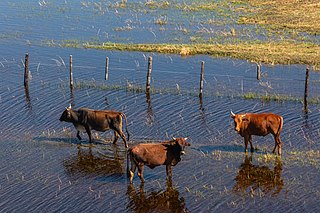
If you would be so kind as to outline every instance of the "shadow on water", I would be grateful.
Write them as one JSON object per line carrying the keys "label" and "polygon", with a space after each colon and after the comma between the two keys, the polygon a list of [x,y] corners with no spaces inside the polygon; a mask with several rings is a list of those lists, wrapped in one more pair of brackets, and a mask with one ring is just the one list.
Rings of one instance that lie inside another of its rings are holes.
{"label": "shadow on water", "polygon": [[261,195],[261,191],[265,195],[277,196],[281,191],[284,187],[284,181],[281,177],[282,171],[282,163],[280,158],[276,158],[275,163],[273,169],[268,168],[267,166],[261,166],[252,164],[252,153],[249,157],[246,153],[244,162],[241,165],[239,169],[238,174],[235,179],[236,183],[233,189],[236,192],[253,195],[257,194]]}
{"label": "shadow on water", "polygon": [[129,200],[127,207],[127,211],[142,212],[190,212],[186,207],[185,198],[181,197],[179,191],[173,187],[171,181],[167,181],[167,188],[163,192],[163,190],[147,192],[144,191],[144,184],[141,184],[137,193],[133,184],[128,185],[127,193]]}
{"label": "shadow on water", "polygon": [[70,157],[64,160],[63,165],[65,168],[66,172],[69,176],[73,176],[77,177],[82,176],[94,176],[92,177],[101,176],[113,176],[122,177],[124,174],[123,169],[124,159],[120,155],[118,148],[114,145],[112,152],[112,157],[101,153],[98,149],[94,149],[92,146],[86,147],[82,147],[78,145],[77,149],[77,154]]}
{"label": "shadow on water", "polygon": [[81,141],[75,137],[74,138],[70,138],[54,137],[48,137],[42,136],[44,137],[39,136],[41,137],[34,137],[33,140],[39,142],[49,142],[65,144],[85,145],[89,146],[90,145],[106,145],[103,140],[101,141],[95,138],[91,144],[88,140],[81,140]]}
{"label": "shadow on water", "polygon": [[201,146],[197,149],[201,152],[206,153],[211,153],[215,151],[233,152],[242,152],[244,151],[244,147],[235,145],[219,145],[215,146],[210,145],[206,146]]}
{"label": "shadow on water", "polygon": [[[200,146],[197,150],[204,153],[211,153],[215,151],[230,152],[234,152],[245,153],[245,149],[244,146],[240,145],[221,145],[213,146],[210,145],[206,146]],[[269,152],[256,148],[255,147],[254,153],[261,154],[266,154]],[[252,155],[252,152],[249,153]]]}

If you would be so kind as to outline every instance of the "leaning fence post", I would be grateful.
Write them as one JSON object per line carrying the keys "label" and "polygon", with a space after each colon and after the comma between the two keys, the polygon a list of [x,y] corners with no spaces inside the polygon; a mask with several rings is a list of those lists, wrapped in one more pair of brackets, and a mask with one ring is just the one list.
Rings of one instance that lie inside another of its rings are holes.
{"label": "leaning fence post", "polygon": [[260,72],[261,73],[260,69],[261,70],[260,64],[257,63],[257,80],[260,80],[260,74],[261,76]]}
{"label": "leaning fence post", "polygon": [[152,58],[153,57],[149,56],[148,61],[148,68],[147,79],[146,88],[146,92],[149,93],[150,87],[151,78],[152,66]]}
{"label": "leaning fence post", "polygon": [[204,78],[204,61],[201,61],[201,67],[200,82],[200,87],[199,96],[201,99],[203,92],[203,88],[204,82],[203,84]]}
{"label": "leaning fence post", "polygon": [[72,65],[72,56],[71,54],[69,59],[70,73],[70,87],[73,88],[73,80]]}
{"label": "leaning fence post", "polygon": [[108,73],[109,67],[108,69],[109,63],[109,59],[110,58],[106,57],[106,61],[105,70],[105,80],[108,80]]}
{"label": "leaning fence post", "polygon": [[306,68],[306,74],[305,83],[305,87],[304,102],[304,110],[306,114],[308,111],[308,104],[307,100],[308,96],[308,88],[309,72],[309,68]]}
{"label": "leaning fence post", "polygon": [[28,69],[28,60],[29,56],[27,52],[26,54],[25,57],[25,63],[24,78],[24,86],[27,87],[28,85],[29,72]]}

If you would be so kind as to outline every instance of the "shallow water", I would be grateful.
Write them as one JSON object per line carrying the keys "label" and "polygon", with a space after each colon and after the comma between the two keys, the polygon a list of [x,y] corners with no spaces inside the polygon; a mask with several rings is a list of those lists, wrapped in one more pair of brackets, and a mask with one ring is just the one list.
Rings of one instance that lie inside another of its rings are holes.
{"label": "shallow water", "polygon": [[[75,23],[76,28],[67,29],[59,25],[58,29],[65,29],[65,34],[56,33],[52,27],[61,17],[47,7],[34,7],[34,12],[43,10],[43,20],[31,13],[27,22],[40,21],[45,23],[43,29],[37,22],[20,36],[0,39],[2,54],[0,58],[0,105],[2,110],[0,122],[0,155],[2,159],[0,165],[0,212],[58,212],[79,211],[107,212],[144,212],[148,211],[199,212],[227,211],[232,212],[257,211],[318,212],[319,185],[319,104],[309,104],[309,114],[303,113],[303,104],[299,101],[263,101],[259,99],[242,99],[243,95],[250,92],[287,95],[302,100],[304,91],[305,66],[262,66],[263,76],[259,83],[255,78],[255,65],[244,61],[211,58],[206,56],[199,56],[183,58],[179,56],[153,54],[152,92],[149,98],[144,93],[148,53],[136,53],[59,48],[36,45],[39,40],[46,39],[51,32],[55,39],[66,39],[73,29],[75,34],[83,28],[91,32],[90,22]],[[165,182],[165,167],[145,170],[146,183],[141,187],[139,178],[135,177],[133,186],[129,185],[126,175],[126,161],[124,145],[120,140],[116,147],[111,144],[112,132],[94,134],[95,143],[90,145],[85,134],[81,142],[76,139],[74,127],[68,123],[62,123],[58,120],[62,112],[71,103],[74,108],[83,107],[99,109],[111,109],[125,112],[129,123],[128,127],[132,137],[128,145],[149,141],[155,142],[175,137],[188,137],[192,146],[187,148],[187,153],[173,170],[173,186]],[[252,138],[257,150],[252,156],[244,154],[243,139],[235,133],[229,110],[236,112],[273,112],[284,116],[284,125],[281,137],[284,144],[282,158],[278,159],[270,155],[274,144],[272,136]],[[3,33],[20,32],[23,14],[16,14],[25,7],[16,5],[21,1],[10,3],[3,1],[1,5]],[[311,72],[310,79],[309,98],[319,98],[318,72]],[[31,77],[27,91],[23,85],[24,55],[29,51],[29,68]],[[198,96],[201,61],[205,61],[205,72],[204,95],[201,103]],[[72,53],[75,87],[71,92],[69,85],[69,57]],[[109,81],[104,80],[105,56],[110,58]],[[74,10],[62,14],[74,18]],[[93,14],[89,13],[82,16],[78,13],[80,21]],[[88,37],[85,32],[79,36]]]}

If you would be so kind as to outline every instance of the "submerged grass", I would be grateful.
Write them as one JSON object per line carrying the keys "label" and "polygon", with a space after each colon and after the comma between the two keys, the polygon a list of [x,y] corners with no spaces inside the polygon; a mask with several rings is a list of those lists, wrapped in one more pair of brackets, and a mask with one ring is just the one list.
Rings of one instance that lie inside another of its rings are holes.
{"label": "submerged grass", "polygon": [[[204,92],[203,95],[205,97],[219,97],[217,98],[226,97],[233,98],[250,99],[261,100],[265,102],[286,102],[303,103],[303,97],[297,97],[288,95],[274,94],[262,94],[250,92],[241,94],[242,93],[235,93],[231,95],[226,93],[226,94],[211,92]],[[133,93],[146,93],[146,88],[138,84],[130,83],[126,85],[114,85],[100,84],[95,81],[76,80],[74,87],[76,89],[86,89],[109,90],[120,90]],[[197,97],[199,95],[198,91],[194,90],[183,90],[175,88],[165,87],[167,88],[157,88],[151,87],[149,92],[152,94],[161,94],[184,95]],[[308,101],[309,104],[320,104],[320,100],[317,96],[316,98],[309,98]],[[68,89],[67,85],[64,86]]]}

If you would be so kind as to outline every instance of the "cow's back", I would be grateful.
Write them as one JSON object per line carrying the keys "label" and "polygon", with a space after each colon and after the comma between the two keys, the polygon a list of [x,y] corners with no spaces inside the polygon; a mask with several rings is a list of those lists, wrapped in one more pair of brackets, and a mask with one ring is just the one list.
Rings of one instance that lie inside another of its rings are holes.
{"label": "cow's back", "polygon": [[283,123],[283,118],[279,115],[271,113],[253,114],[249,114],[249,113],[245,116],[249,118],[249,123],[247,129],[250,134],[264,136],[270,133],[274,134],[278,134],[281,131]]}
{"label": "cow's back", "polygon": [[98,131],[105,131],[110,129],[110,126],[113,127],[119,126],[122,122],[121,117],[121,113],[115,111],[103,110],[93,110],[85,108],[80,108],[78,111],[80,115],[80,122],[88,125],[92,128]]}
{"label": "cow's back", "polygon": [[152,168],[156,166],[163,165],[165,164],[167,154],[166,147],[161,144],[139,144],[132,147],[129,152],[130,152],[133,159],[136,163],[142,163]]}

